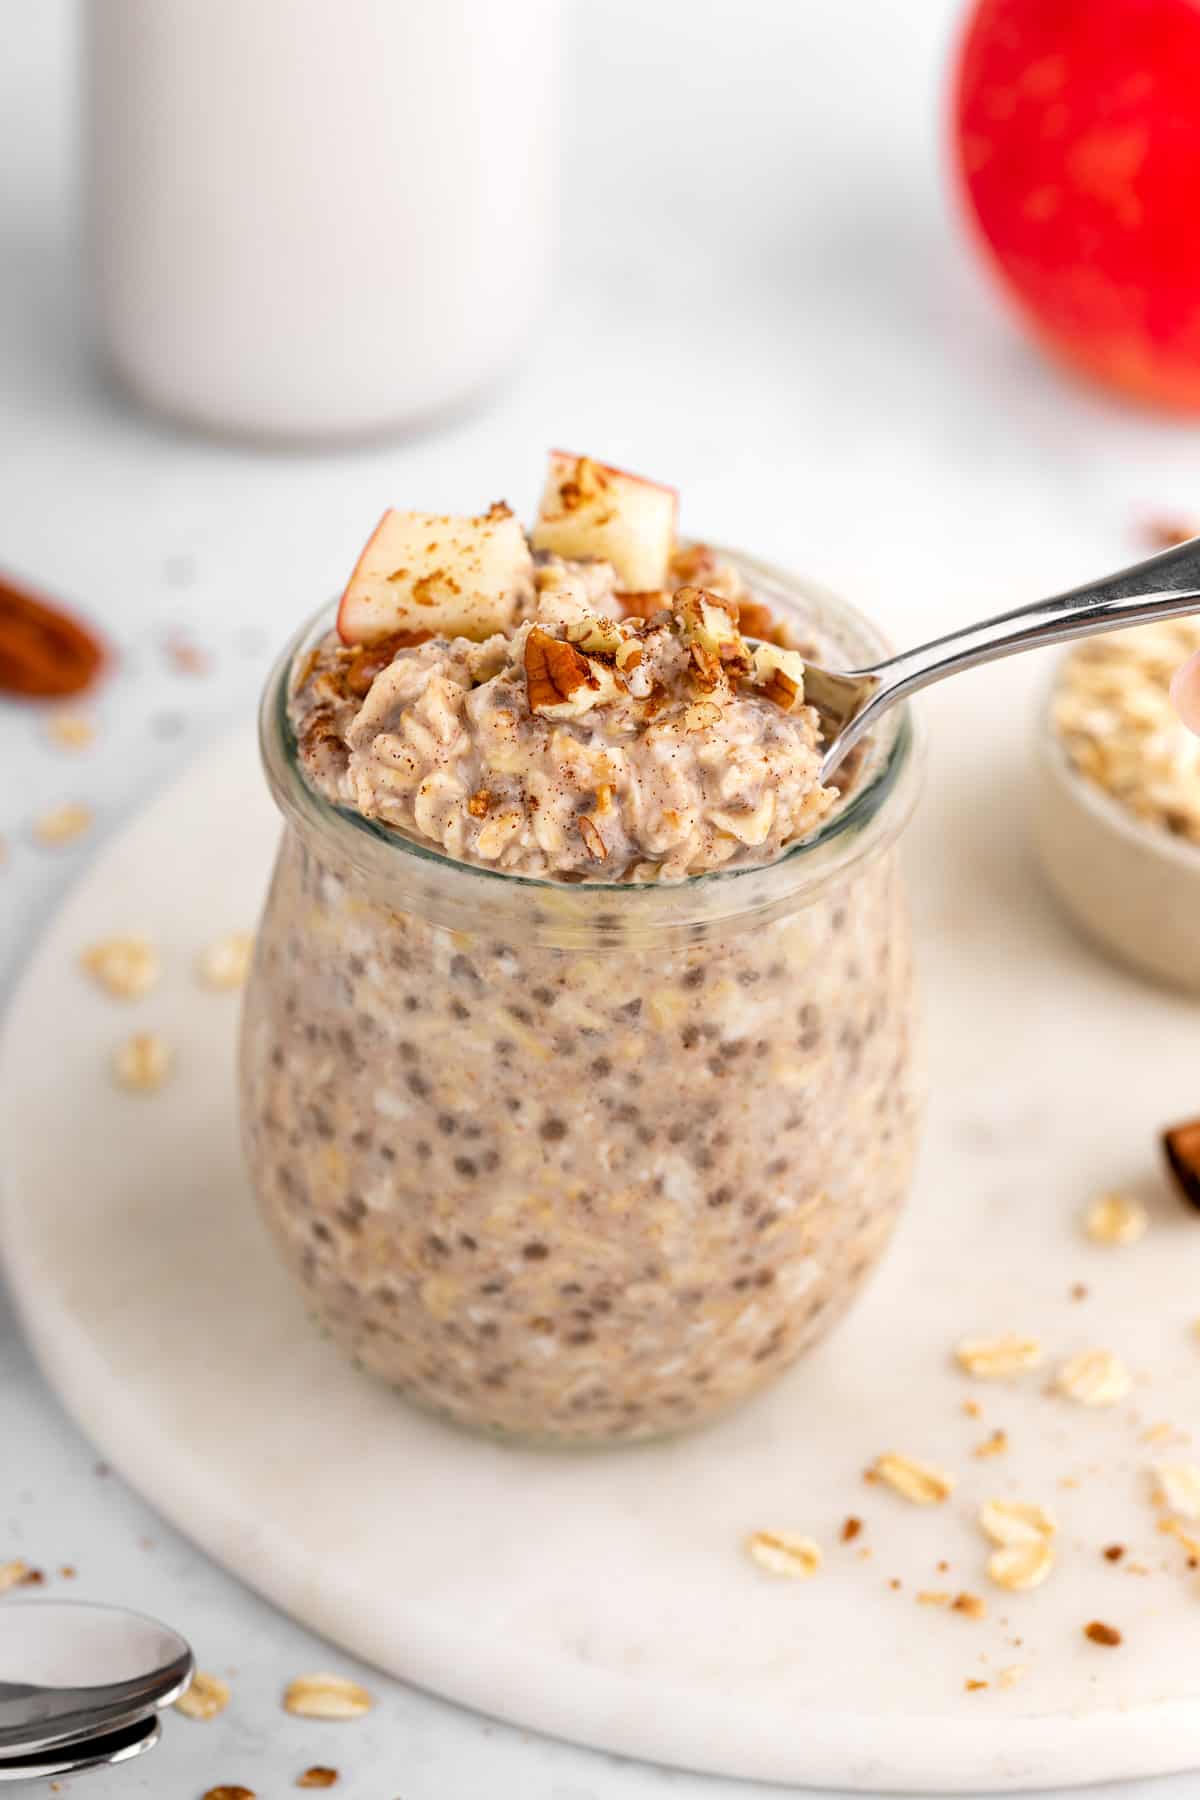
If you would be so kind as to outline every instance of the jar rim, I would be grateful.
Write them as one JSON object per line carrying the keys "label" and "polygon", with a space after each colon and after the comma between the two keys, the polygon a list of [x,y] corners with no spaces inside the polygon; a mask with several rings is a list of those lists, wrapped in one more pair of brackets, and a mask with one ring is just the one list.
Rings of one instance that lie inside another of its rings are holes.
{"label": "jar rim", "polygon": [[[403,881],[406,877],[439,891],[434,913],[448,923],[461,923],[462,909],[505,910],[505,897],[520,908],[546,908],[558,916],[606,906],[638,914],[637,927],[650,930],[759,912],[780,900],[795,905],[865,855],[890,843],[908,821],[919,788],[921,737],[907,702],[895,708],[872,736],[863,778],[810,835],[791,845],[769,863],[716,868],[670,883],[571,882],[519,874],[460,860],[326,798],[307,780],[288,710],[293,670],[334,621],[335,607],[326,604],[291,637],[266,679],[260,711],[260,748],[268,784],[284,818],[327,847],[324,863],[347,863],[369,879]],[[833,591],[739,551],[713,545],[715,552],[739,569],[754,593],[811,627],[815,620],[851,656],[877,662],[890,652],[880,630]],[[448,889],[457,885],[461,891],[447,918]]]}

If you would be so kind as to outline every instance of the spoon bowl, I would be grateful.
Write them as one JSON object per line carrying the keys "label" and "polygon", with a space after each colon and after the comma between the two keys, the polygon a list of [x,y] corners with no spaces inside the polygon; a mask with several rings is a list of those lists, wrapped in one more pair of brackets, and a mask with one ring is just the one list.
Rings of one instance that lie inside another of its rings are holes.
{"label": "spoon bowl", "polygon": [[0,1758],[0,1783],[43,1780],[128,1761],[154,1747],[161,1734],[161,1724],[156,1713],[152,1712],[119,1729],[83,1739],[57,1749]]}
{"label": "spoon bowl", "polygon": [[194,1666],[191,1650],[178,1634],[152,1619],[122,1609],[79,1602],[42,1600],[6,1603],[0,1611],[0,1758],[35,1756],[129,1727],[177,1699],[191,1682]]}
{"label": "spoon bowl", "polygon": [[889,708],[926,686],[971,667],[1015,653],[1115,629],[1200,612],[1200,536],[1152,557],[1076,588],[968,626],[869,667],[838,672],[805,661],[804,699],[818,711],[824,743],[820,778],[827,783],[849,752]]}

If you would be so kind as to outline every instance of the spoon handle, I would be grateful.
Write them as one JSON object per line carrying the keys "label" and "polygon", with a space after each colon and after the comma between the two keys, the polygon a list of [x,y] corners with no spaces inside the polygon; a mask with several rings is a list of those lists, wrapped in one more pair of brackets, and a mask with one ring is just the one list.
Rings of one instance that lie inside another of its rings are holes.
{"label": "spoon handle", "polygon": [[859,673],[875,677],[878,683],[869,708],[874,715],[903,697],[959,671],[1024,650],[1126,626],[1200,612],[1200,536],[1112,574],[964,628],[907,651]]}

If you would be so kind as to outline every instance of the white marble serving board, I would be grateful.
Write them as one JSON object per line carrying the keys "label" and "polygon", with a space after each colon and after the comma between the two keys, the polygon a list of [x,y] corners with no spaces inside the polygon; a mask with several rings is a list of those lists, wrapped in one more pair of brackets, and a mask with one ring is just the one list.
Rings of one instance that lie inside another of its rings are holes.
{"label": "white marble serving board", "polygon": [[[294,1616],[393,1674],[504,1718],[593,1745],[704,1770],[863,1789],[1000,1790],[1166,1771],[1200,1762],[1200,1593],[1178,1547],[1156,1530],[1144,1432],[1159,1420],[1187,1429],[1199,1397],[1200,1223],[1168,1195],[1155,1172],[1155,1128],[1200,1109],[1197,1009],[1108,967],[1071,937],[1043,896],[1024,847],[1021,783],[1005,692],[1024,697],[1028,684],[996,670],[986,718],[971,683],[952,684],[932,707],[942,735],[936,777],[911,835],[911,861],[926,996],[933,1099],[919,1186],[891,1257],[844,1328],[765,1398],[706,1435],[621,1453],[534,1453],[496,1447],[434,1424],[349,1368],[313,1331],[262,1235],[240,1166],[232,1084],[237,999],[200,990],[191,963],[205,941],[254,918],[277,835],[248,730],[208,755],[104,852],[46,932],[9,1017],[0,1080],[6,1182],[2,1238],[11,1284],[47,1377],[108,1459],[213,1556]],[[1062,1355],[1092,1344],[1118,1348],[1139,1375],[1133,1398],[1109,1412],[1088,1412],[1047,1395],[1044,1372],[1012,1387],[967,1382],[948,1355],[964,1333],[1027,1330]],[[1046,1501],[1061,1515],[1060,1566],[1040,1591],[1010,1595],[988,1586],[975,1508],[997,1493]],[[109,932],[146,931],[166,956],[161,988],[133,1007],[112,1002],[79,975],[79,948]],[[949,1505],[922,1511],[861,1480],[864,1465],[889,1446],[952,1467],[961,1479]],[[1099,1188],[1134,1182],[1150,1200],[1153,1229],[1136,1248],[1106,1252],[1081,1237],[1078,1213]],[[133,1028],[161,1030],[179,1050],[175,1080],[151,1097],[119,1093],[105,1069],[112,1045]],[[758,1526],[805,1531],[826,1546],[824,1572],[804,1585],[771,1581],[746,1560],[740,1544]],[[983,1622],[915,1602],[921,1589],[986,1593]],[[971,1449],[996,1426],[1010,1433],[1008,1456],[975,1461]],[[1118,1626],[1125,1643],[1106,1651],[1082,1635],[1093,1617]],[[865,1521],[857,1543],[838,1543],[848,1513]],[[1015,1663],[1028,1674],[1003,1692],[994,1676]],[[1129,1546],[1122,1565],[1102,1559],[1111,1542]]]}

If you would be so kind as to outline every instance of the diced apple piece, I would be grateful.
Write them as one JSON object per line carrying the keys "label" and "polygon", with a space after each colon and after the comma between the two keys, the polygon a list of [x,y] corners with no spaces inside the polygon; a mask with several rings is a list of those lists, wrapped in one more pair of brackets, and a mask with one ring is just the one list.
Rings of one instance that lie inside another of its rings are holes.
{"label": "diced apple piece", "polygon": [[498,505],[477,518],[388,510],[360,555],[340,603],[336,627],[344,644],[370,643],[399,631],[421,631],[440,636],[462,636],[479,641],[512,625],[519,600],[532,589],[532,560],[522,527],[506,506]]}
{"label": "diced apple piece", "polygon": [[531,537],[534,547],[571,559],[593,559],[612,563],[621,590],[649,590],[664,587],[675,542],[678,495],[675,490],[618,469],[560,451],[551,451],[545,489]]}
{"label": "diced apple piece", "polygon": [[753,650],[753,681],[763,694],[785,712],[794,710],[803,704],[805,663],[799,653],[767,643],[758,643]]}

